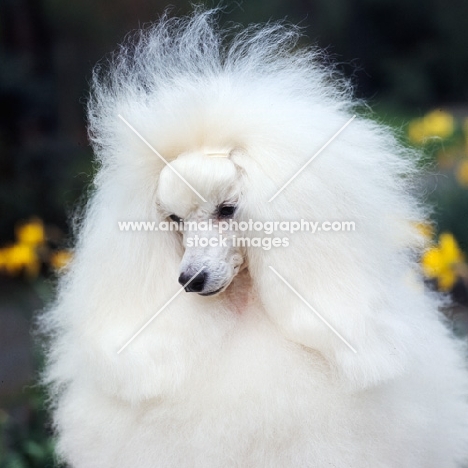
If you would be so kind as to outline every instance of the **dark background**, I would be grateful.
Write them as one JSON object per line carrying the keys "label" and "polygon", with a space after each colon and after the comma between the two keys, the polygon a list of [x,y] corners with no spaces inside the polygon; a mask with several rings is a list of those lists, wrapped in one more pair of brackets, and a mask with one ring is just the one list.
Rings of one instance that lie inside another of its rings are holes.
{"label": "dark background", "polygon": [[[169,4],[159,1],[131,0],[0,0],[0,246],[13,242],[17,223],[35,216],[59,233],[57,244],[67,245],[70,229],[68,220],[76,205],[84,199],[93,173],[92,154],[87,140],[84,107],[88,91],[88,83],[93,65],[117,46],[128,32],[156,19]],[[453,167],[440,164],[441,154],[454,158],[467,158],[468,138],[461,130],[468,114],[468,0],[251,0],[242,2],[224,2],[222,21],[233,21],[245,24],[285,18],[304,27],[305,43],[313,43],[325,48],[344,74],[353,80],[357,96],[368,99],[375,112],[375,117],[393,126],[404,140],[408,121],[422,116],[432,109],[444,109],[456,118],[458,132],[452,141],[423,147],[430,158],[425,183],[428,202],[433,204],[437,231],[451,231],[466,252],[468,248],[468,190],[455,182]],[[32,382],[41,362],[41,354],[30,338],[31,315],[52,297],[53,276],[46,267],[35,277],[0,274],[0,468],[44,467],[53,465],[53,449],[41,390]],[[188,1],[172,2],[172,14],[183,14],[191,11]],[[466,300],[464,286],[459,283],[452,293],[461,306]]]}

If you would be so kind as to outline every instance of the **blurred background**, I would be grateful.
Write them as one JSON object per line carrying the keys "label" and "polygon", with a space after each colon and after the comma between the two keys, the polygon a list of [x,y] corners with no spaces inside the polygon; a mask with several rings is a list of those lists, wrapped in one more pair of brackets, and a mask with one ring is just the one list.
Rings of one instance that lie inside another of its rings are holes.
{"label": "blurred background", "polygon": [[[76,206],[84,201],[93,175],[92,154],[87,140],[84,107],[88,91],[88,81],[93,65],[120,43],[128,32],[156,19],[169,4],[153,0],[0,0],[0,468],[54,467],[53,448],[42,390],[34,383],[42,361],[41,351],[31,338],[32,314],[51,300],[55,278],[72,254],[69,219]],[[433,208],[433,219],[417,227],[426,235],[428,247],[420,262],[428,285],[449,294],[455,302],[444,311],[456,333],[464,336],[468,330],[467,296],[468,270],[464,252],[468,252],[468,2],[464,0],[248,0],[225,3],[224,21],[246,23],[285,18],[302,26],[309,42],[325,48],[344,74],[352,79],[358,96],[366,99],[372,106],[374,118],[393,127],[402,141],[424,152],[424,169],[420,189]],[[186,1],[172,2],[173,15],[187,13],[191,8]]]}

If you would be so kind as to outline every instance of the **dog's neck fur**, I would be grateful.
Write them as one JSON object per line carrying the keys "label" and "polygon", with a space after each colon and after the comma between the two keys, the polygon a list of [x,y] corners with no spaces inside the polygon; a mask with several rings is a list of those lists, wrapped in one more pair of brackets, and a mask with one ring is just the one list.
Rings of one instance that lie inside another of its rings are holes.
{"label": "dog's neck fur", "polygon": [[229,308],[240,314],[241,314],[254,302],[253,283],[248,268],[244,268],[235,276],[232,282],[226,290],[221,295],[223,300]]}

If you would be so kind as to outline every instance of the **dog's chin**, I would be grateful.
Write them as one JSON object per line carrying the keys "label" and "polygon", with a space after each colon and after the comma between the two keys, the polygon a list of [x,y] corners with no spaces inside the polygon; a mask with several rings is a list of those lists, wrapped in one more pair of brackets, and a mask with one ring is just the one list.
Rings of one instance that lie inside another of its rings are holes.
{"label": "dog's chin", "polygon": [[229,281],[229,282],[220,288],[217,289],[213,291],[202,292],[198,293],[199,295],[207,297],[208,296],[213,296],[219,294],[223,292],[228,288],[231,283],[231,281]]}

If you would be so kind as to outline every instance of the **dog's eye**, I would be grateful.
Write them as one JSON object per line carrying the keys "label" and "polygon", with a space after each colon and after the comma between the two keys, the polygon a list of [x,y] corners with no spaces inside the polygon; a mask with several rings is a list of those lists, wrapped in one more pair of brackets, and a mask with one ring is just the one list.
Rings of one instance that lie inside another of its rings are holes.
{"label": "dog's eye", "polygon": [[218,217],[222,218],[226,218],[231,217],[234,213],[236,209],[236,205],[220,205],[217,209],[217,213]]}
{"label": "dog's eye", "polygon": [[169,215],[169,218],[173,221],[177,223],[178,223],[182,222],[182,218],[181,218],[174,214],[170,214],[172,215]]}

